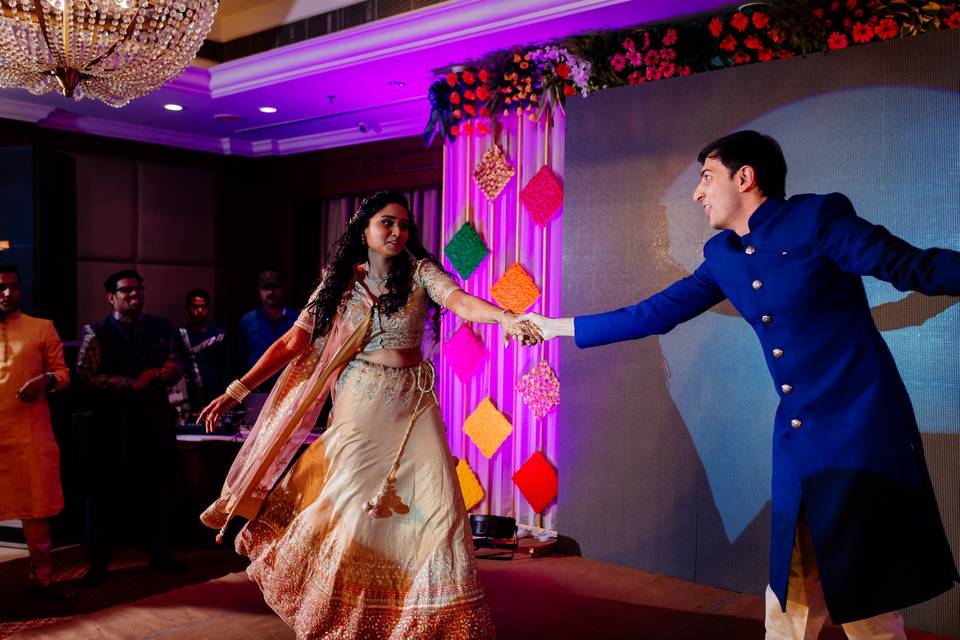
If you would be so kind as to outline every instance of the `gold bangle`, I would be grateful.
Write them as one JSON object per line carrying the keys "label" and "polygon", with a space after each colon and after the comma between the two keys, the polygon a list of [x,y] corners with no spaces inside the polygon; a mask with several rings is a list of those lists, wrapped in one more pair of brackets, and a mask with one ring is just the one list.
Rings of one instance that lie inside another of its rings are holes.
{"label": "gold bangle", "polygon": [[224,393],[235,400],[238,404],[242,404],[244,398],[250,394],[251,390],[240,380],[236,379],[228,385]]}

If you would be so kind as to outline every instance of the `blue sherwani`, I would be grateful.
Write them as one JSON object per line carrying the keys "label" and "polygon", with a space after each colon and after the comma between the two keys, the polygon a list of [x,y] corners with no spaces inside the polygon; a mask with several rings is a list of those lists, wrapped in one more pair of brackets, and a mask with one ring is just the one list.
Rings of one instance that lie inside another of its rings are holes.
{"label": "blue sherwani", "polygon": [[872,319],[861,277],[868,274],[891,283],[898,289],[960,296],[960,252],[938,249],[920,250],[857,216],[846,196],[803,194],[786,200],[769,198],[749,217],[749,233],[742,237],[727,229],[711,238],[704,247],[704,261],[694,273],[636,305],[614,311],[575,318],[575,342],[582,348],[664,333],[727,298],[757,333],[779,397],[773,436],[772,519],[769,583],[782,604],[786,602],[789,570],[797,518],[802,505],[807,517],[829,611],[837,624],[900,609],[947,591],[958,577],[932,489],[912,405],[891,354]]}

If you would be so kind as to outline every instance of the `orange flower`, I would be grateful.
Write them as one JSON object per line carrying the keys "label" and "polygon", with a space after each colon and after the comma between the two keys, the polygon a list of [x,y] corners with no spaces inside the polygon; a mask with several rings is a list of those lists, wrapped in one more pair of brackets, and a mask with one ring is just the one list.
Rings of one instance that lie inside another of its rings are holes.
{"label": "orange flower", "polygon": [[708,28],[714,38],[719,38],[723,30],[723,23],[721,19],[715,16],[710,22]]}
{"label": "orange flower", "polygon": [[485,85],[481,85],[477,88],[476,95],[480,100],[485,101],[489,99],[491,94]]}
{"label": "orange flower", "polygon": [[524,61],[519,64],[520,68],[524,70],[528,68],[529,67],[529,63],[525,61]]}
{"label": "orange flower", "polygon": [[754,27],[758,29],[763,29],[768,25],[769,21],[769,17],[766,13],[762,12],[755,12],[751,17]]}
{"label": "orange flower", "polygon": [[837,32],[830,33],[828,40],[828,45],[829,49],[834,50],[841,49],[847,47],[848,43],[846,36]]}
{"label": "orange flower", "polygon": [[869,25],[858,22],[853,26],[852,35],[854,42],[861,43],[869,42],[873,38],[874,34],[873,28]]}
{"label": "orange flower", "polygon": [[749,18],[744,14],[739,11],[732,16],[731,21],[731,26],[738,31],[742,32],[745,31],[750,22]]}
{"label": "orange flower", "polygon": [[522,59],[519,53],[515,53],[514,55],[513,62],[516,63],[517,63],[521,62]]}

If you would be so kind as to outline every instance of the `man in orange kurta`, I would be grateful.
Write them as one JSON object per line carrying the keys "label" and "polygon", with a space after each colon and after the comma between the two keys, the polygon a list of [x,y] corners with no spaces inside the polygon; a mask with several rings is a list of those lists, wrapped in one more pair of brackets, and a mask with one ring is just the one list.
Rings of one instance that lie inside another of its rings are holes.
{"label": "man in orange kurta", "polygon": [[51,588],[50,532],[47,518],[59,512],[64,506],[59,474],[59,452],[52,430],[46,393],[68,387],[70,380],[69,371],[64,362],[62,343],[51,321],[32,317],[20,311],[21,290],[19,273],[13,265],[0,265],[0,520],[21,519],[31,562],[31,577],[34,593],[41,596],[57,594]]}

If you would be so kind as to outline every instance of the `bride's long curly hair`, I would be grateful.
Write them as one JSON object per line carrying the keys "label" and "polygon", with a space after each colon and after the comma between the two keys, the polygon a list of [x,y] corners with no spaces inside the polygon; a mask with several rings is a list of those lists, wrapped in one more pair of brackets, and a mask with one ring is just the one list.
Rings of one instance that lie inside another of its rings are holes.
{"label": "bride's long curly hair", "polygon": [[[380,191],[364,199],[356,212],[350,219],[346,231],[334,242],[330,252],[332,256],[315,286],[323,285],[317,296],[311,299],[307,306],[314,319],[313,339],[327,334],[331,329],[334,318],[344,302],[343,294],[354,278],[354,266],[367,260],[368,251],[363,234],[373,216],[389,204],[399,204],[410,214],[409,204],[403,194],[387,191]],[[387,279],[384,284],[386,291],[379,298],[380,311],[388,315],[396,312],[405,305],[412,289],[415,260],[426,258],[440,265],[438,259],[423,247],[418,229],[411,214],[409,220],[409,233],[405,252],[391,261]],[[428,298],[428,312],[431,316],[434,341],[440,336],[440,306]]]}

